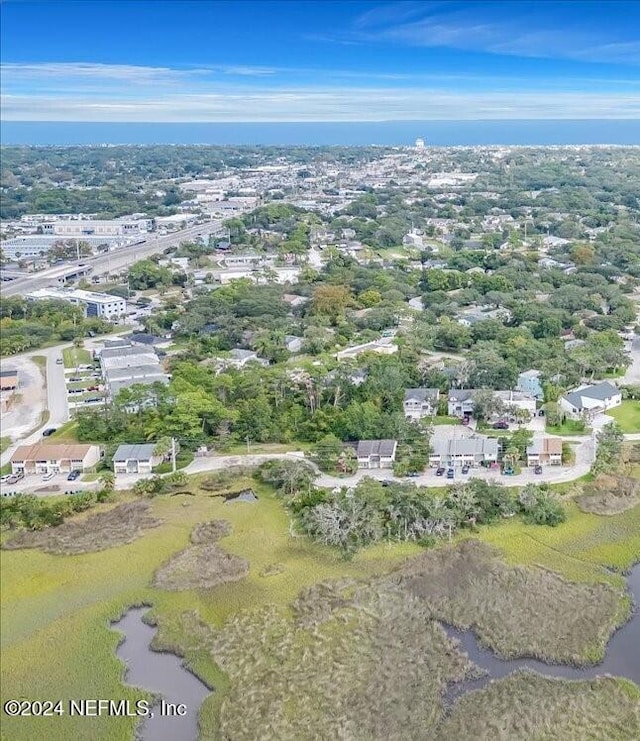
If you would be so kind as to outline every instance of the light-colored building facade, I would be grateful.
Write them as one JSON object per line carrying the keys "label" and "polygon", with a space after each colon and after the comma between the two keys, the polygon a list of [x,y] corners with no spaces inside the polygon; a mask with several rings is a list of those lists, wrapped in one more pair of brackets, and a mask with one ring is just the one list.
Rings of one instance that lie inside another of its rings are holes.
{"label": "light-colored building facade", "polygon": [[403,410],[406,418],[412,420],[418,420],[426,416],[433,416],[437,413],[437,409],[439,397],[439,390],[436,388],[416,388],[416,389],[406,389],[403,404]]}
{"label": "light-colored building facade", "polygon": [[87,471],[95,467],[100,458],[100,450],[98,446],[94,445],[72,444],[74,445],[37,443],[32,445],[18,447],[11,457],[12,472],[26,474],[68,473],[73,470]]}
{"label": "light-colored building facade", "polygon": [[25,295],[28,300],[37,300],[50,299],[63,300],[82,307],[87,317],[96,317],[112,321],[116,321],[126,314],[127,308],[127,303],[125,299],[117,296],[103,293],[87,291],[81,289],[43,288]]}
{"label": "light-colored building facade", "polygon": [[397,447],[397,441],[388,439],[381,440],[370,440],[358,441],[356,449],[356,455],[359,468],[366,469],[392,468],[395,459]]}
{"label": "light-colored building facade", "polygon": [[545,436],[545,437],[534,438],[531,444],[527,448],[527,465],[531,466],[562,465],[562,438],[554,437]]}
{"label": "light-colored building facade", "polygon": [[619,406],[622,402],[621,390],[607,380],[596,384],[580,386],[559,399],[559,406],[563,413],[574,419],[580,419],[584,417],[591,417],[610,409]]}
{"label": "light-colored building facade", "polygon": [[431,452],[429,456],[429,466],[444,466],[451,467],[467,465],[471,466],[496,464],[498,460],[498,440],[481,435],[474,435],[467,437],[444,437],[434,439],[431,444]]}
{"label": "light-colored building facade", "polygon": [[155,447],[153,444],[139,444],[135,445],[125,444],[121,444],[116,451],[113,458],[114,474],[151,474],[154,467],[162,462],[163,457],[154,453]]}

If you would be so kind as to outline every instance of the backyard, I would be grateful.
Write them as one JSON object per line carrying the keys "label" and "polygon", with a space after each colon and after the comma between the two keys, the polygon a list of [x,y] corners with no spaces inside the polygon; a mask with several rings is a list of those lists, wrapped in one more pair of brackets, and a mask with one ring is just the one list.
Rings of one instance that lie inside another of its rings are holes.
{"label": "backyard", "polygon": [[640,433],[640,400],[628,400],[623,401],[621,405],[606,412],[608,415],[614,418],[624,433]]}

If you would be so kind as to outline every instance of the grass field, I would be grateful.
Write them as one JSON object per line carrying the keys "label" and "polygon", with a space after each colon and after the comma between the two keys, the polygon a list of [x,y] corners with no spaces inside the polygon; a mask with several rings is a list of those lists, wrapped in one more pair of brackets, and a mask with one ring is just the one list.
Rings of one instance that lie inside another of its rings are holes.
{"label": "grass field", "polygon": [[[442,720],[439,696],[445,680],[463,676],[468,667],[430,618],[427,606],[385,578],[383,588],[370,589],[369,583],[423,550],[411,544],[383,544],[361,551],[349,562],[329,550],[290,535],[288,516],[269,488],[247,479],[238,479],[233,488],[251,486],[260,498],[256,503],[225,504],[221,498],[199,491],[196,496],[163,496],[150,500],[150,514],[163,523],[137,534],[134,541],[100,551],[62,556],[34,549],[2,552],[2,697],[49,698],[107,697],[135,699],[145,695],[121,682],[123,668],[114,651],[119,637],[108,625],[131,604],[149,603],[160,625],[157,644],[184,652],[188,665],[216,689],[201,707],[202,739],[218,738],[221,725],[232,739],[278,738],[283,739],[336,738],[339,729],[355,738],[421,739]],[[568,521],[557,528],[529,526],[513,520],[479,531],[476,537],[503,550],[508,564],[540,565],[588,587],[621,587],[623,578],[602,566],[623,570],[640,557],[640,507],[608,518],[583,513],[570,504]],[[228,520],[232,531],[218,542],[224,552],[249,562],[247,577],[212,588],[171,591],[151,586],[162,567],[176,563],[182,568],[203,567],[198,552],[175,560],[180,551],[189,553],[195,526],[214,520]],[[94,741],[129,741],[133,735],[134,718],[3,718],[3,738],[20,741],[41,737],[51,741],[90,737]],[[624,707],[619,695],[603,694],[602,720]],[[78,518],[79,523],[115,505],[100,505]],[[553,718],[550,702],[536,707]],[[338,580],[341,587],[315,585]],[[503,701],[490,695],[498,711]],[[101,534],[89,522],[96,539]]]}
{"label": "grass field", "polygon": [[0,437],[0,453],[4,452],[10,445],[11,443],[11,438],[6,436],[2,436],[4,437]]}
{"label": "grass field", "polygon": [[546,425],[546,432],[550,434],[563,436],[570,435],[582,435],[589,434],[590,430],[581,420],[575,420],[567,419],[560,425]]}
{"label": "grass field", "polygon": [[607,411],[607,415],[614,418],[624,433],[640,433],[640,401],[636,400],[624,400],[620,406]]}
{"label": "grass field", "polygon": [[74,368],[77,366],[86,365],[90,365],[92,361],[91,353],[87,350],[83,348],[70,347],[62,350],[63,359],[65,368]]}

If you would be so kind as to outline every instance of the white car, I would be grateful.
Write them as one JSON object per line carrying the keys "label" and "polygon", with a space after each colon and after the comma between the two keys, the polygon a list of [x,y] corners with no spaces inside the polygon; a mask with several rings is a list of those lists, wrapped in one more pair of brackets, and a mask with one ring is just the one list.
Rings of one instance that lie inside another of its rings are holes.
{"label": "white car", "polygon": [[56,475],[54,472],[50,472],[43,475],[42,480],[44,481],[48,481],[52,479]]}
{"label": "white car", "polygon": [[6,483],[12,476],[12,474],[7,474],[0,477],[0,483]]}

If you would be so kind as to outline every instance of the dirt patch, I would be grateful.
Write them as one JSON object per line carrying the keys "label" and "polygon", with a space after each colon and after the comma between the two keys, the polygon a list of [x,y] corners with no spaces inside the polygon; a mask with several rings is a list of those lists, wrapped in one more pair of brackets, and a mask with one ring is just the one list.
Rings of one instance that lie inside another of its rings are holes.
{"label": "dirt patch", "polygon": [[521,672],[492,683],[484,690],[467,694],[457,702],[451,715],[442,725],[437,736],[438,741],[459,741],[466,738],[481,741],[550,741],[556,739],[616,739],[620,741],[636,741],[640,736],[640,703],[632,690],[613,678],[601,678],[587,681],[571,682],[546,678],[536,674]]}
{"label": "dirt patch", "polygon": [[576,502],[582,511],[601,515],[612,515],[620,513],[632,508],[640,502],[640,480],[623,476],[600,474],[594,481],[584,485],[582,495],[576,497]]}
{"label": "dirt patch", "polygon": [[132,542],[142,536],[145,530],[159,526],[164,522],[150,513],[150,505],[143,501],[134,501],[121,504],[105,512],[93,513],[85,517],[65,521],[63,524],[40,531],[23,531],[5,543],[4,548],[10,549],[37,548],[49,553],[58,554],[79,554],[102,550]]}
{"label": "dirt patch", "polygon": [[241,579],[248,573],[249,563],[244,559],[226,552],[215,542],[231,532],[231,525],[227,521],[215,520],[195,526],[191,536],[191,545],[171,559],[156,572],[153,583],[155,587],[173,591],[182,591],[196,589],[209,589],[223,583]]}
{"label": "dirt patch", "polygon": [[47,408],[45,372],[31,357],[22,356],[3,359],[0,363],[0,369],[15,369],[18,373],[19,390],[14,394],[14,398],[10,407],[3,415],[2,422],[3,435],[19,439],[31,432],[41,424],[43,414]]}
{"label": "dirt patch", "polygon": [[552,572],[538,568],[509,567],[499,558],[497,551],[479,541],[467,540],[456,545],[435,549],[407,562],[391,579],[401,587],[425,601],[432,617],[463,629],[473,629],[481,642],[505,658],[531,656],[549,662],[580,664],[601,659],[608,639],[616,626],[627,618],[623,591],[606,584],[573,583]]}

